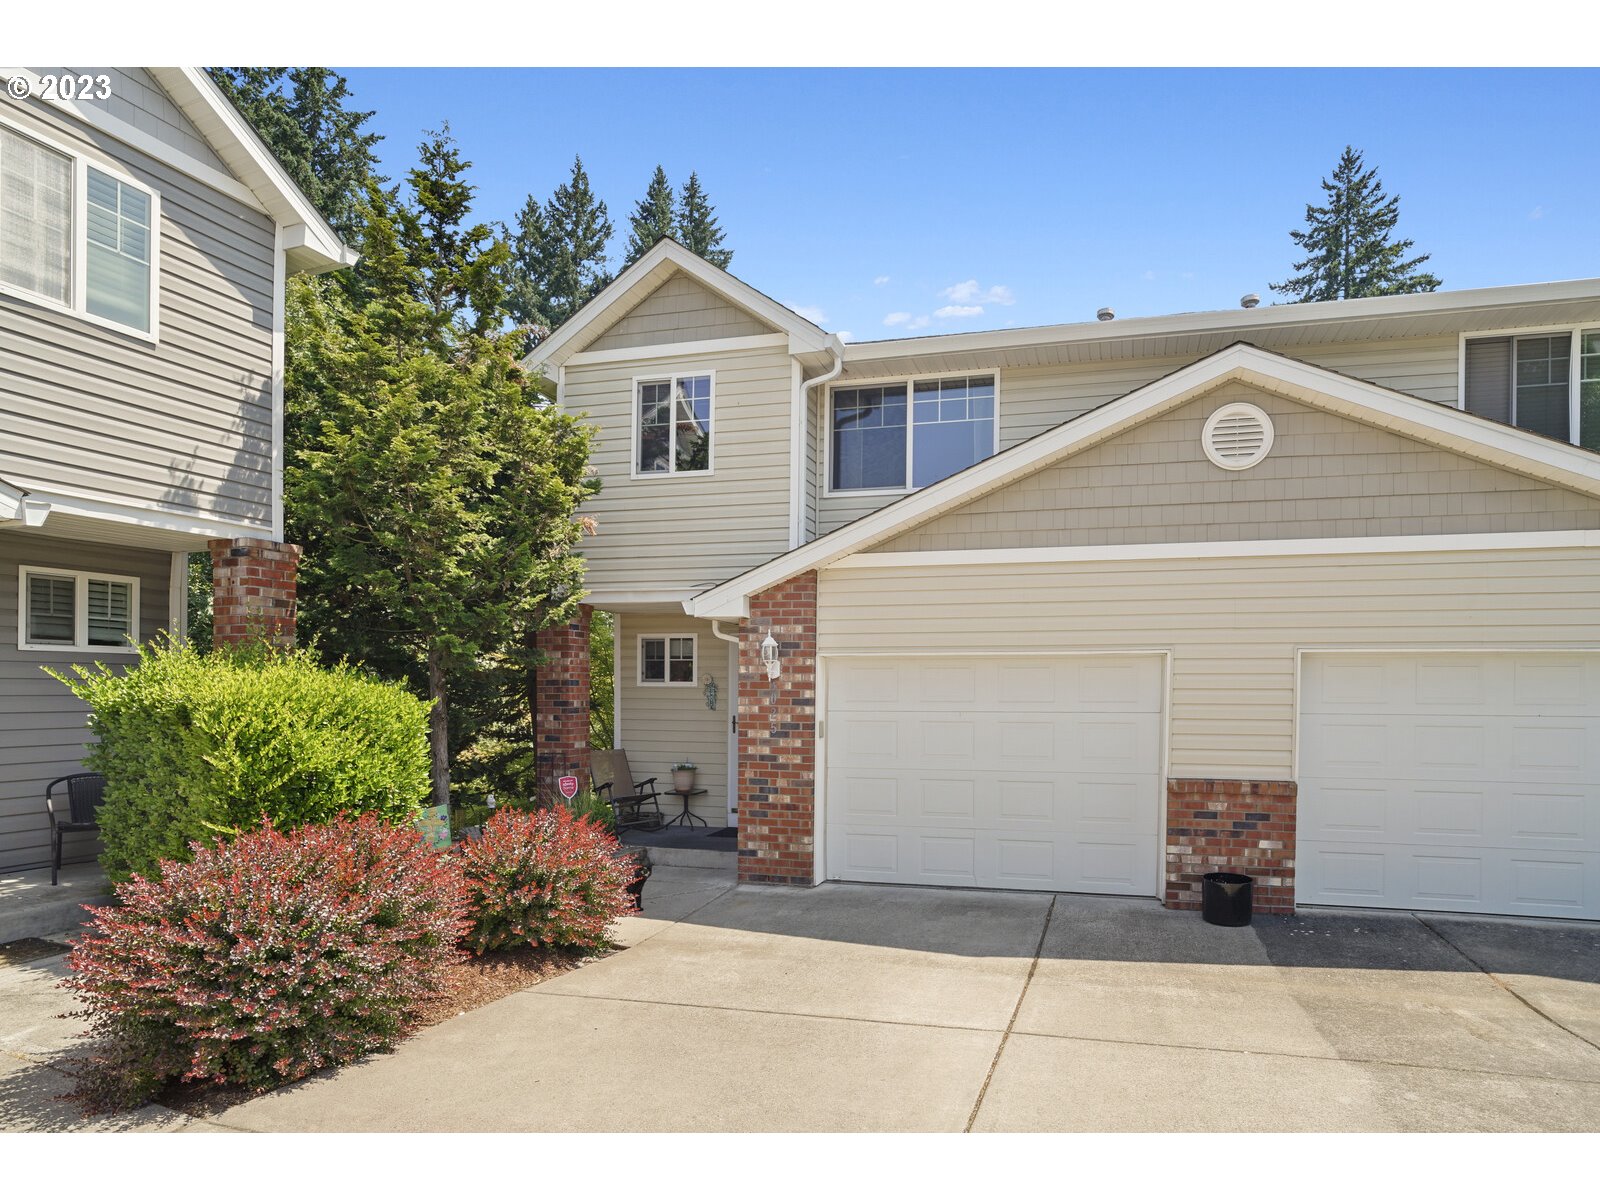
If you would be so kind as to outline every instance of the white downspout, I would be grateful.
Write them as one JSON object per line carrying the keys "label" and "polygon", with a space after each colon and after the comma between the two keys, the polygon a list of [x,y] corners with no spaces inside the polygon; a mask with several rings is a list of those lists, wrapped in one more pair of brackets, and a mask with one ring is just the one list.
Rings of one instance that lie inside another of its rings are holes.
{"label": "white downspout", "polygon": [[837,378],[843,368],[842,342],[830,337],[829,351],[833,356],[833,364],[828,370],[809,379],[803,378],[798,360],[792,363],[793,389],[791,423],[791,479],[789,549],[797,548],[805,539],[805,477],[807,464],[805,431],[808,414],[808,392],[814,387]]}

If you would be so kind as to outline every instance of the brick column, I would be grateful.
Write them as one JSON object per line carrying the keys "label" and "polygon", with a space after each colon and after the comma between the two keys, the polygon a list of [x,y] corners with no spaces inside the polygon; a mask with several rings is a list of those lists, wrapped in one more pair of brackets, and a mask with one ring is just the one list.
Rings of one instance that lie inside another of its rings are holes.
{"label": "brick column", "polygon": [[[740,882],[809,886],[814,882],[815,850],[817,578],[814,572],[794,577],[752,598],[749,618],[741,624],[739,649],[738,762],[739,878]],[[782,675],[770,682],[761,661],[761,644],[769,633],[779,645]]]}
{"label": "brick column", "polygon": [[208,542],[213,571],[212,614],[214,644],[221,646],[262,639],[282,646],[293,646],[295,639],[296,611],[296,572],[302,549],[298,546],[259,538],[215,539]]}
{"label": "brick column", "polygon": [[1254,904],[1257,912],[1286,914],[1294,911],[1294,884],[1297,784],[1287,781],[1172,779],[1168,780],[1165,905],[1170,908],[1195,909],[1201,905],[1201,875],[1215,870],[1247,874],[1254,879]]}
{"label": "brick column", "polygon": [[557,777],[568,774],[577,775],[585,788],[589,783],[590,757],[590,666],[589,643],[592,607],[580,604],[574,617],[563,623],[545,628],[537,636],[537,647],[546,657],[536,673],[536,775],[541,796],[555,797]]}

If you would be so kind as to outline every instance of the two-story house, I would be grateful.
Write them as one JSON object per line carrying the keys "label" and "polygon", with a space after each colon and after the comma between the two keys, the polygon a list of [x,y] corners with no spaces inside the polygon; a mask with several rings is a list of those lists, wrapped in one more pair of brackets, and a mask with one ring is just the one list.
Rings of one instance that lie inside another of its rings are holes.
{"label": "two-story house", "polygon": [[[187,555],[211,548],[216,574],[214,616],[219,639],[292,629],[295,548],[282,546],[283,299],[288,273],[329,271],[355,260],[204,72],[183,68],[3,68],[10,90],[0,104],[0,870],[47,863],[51,849],[43,798],[47,782],[79,768],[86,734],[84,707],[41,668],[131,661],[136,643],[185,627]],[[66,846],[68,861],[95,853],[93,837],[78,834]]]}
{"label": "two-story house", "polygon": [[[587,541],[589,605],[616,613],[616,732],[640,776],[695,760],[708,820],[737,825],[742,880],[806,885],[833,880],[1129,894],[1193,906],[1202,872],[1239,869],[1256,879],[1258,908],[1317,904],[1600,918],[1600,279],[846,344],[676,244],[661,242],[532,354],[560,405],[595,424],[596,534]],[[545,635],[557,658],[540,687],[540,753],[549,772],[582,767],[585,618]]]}

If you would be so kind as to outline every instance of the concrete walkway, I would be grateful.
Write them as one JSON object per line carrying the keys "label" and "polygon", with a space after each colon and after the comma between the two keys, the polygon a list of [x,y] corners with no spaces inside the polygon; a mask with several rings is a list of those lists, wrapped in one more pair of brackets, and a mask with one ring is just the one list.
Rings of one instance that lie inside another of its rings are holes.
{"label": "concrete walkway", "polygon": [[1143,900],[834,885],[806,891],[733,887],[723,872],[660,868],[649,884],[645,915],[624,922],[625,951],[430,1029],[388,1054],[239,1105],[203,1127],[245,1130],[978,1130],[1600,1130],[1600,926],[1373,914],[1262,918],[1250,929],[1220,929]]}

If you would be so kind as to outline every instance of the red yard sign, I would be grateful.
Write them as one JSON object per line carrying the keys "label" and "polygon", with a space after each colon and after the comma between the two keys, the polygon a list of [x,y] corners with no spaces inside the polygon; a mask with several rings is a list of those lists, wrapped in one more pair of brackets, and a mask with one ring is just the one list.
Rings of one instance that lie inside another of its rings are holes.
{"label": "red yard sign", "polygon": [[557,782],[560,793],[566,800],[571,800],[577,795],[579,788],[579,777],[569,775],[560,777]]}

